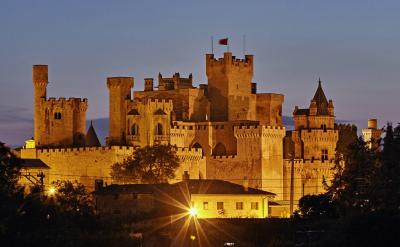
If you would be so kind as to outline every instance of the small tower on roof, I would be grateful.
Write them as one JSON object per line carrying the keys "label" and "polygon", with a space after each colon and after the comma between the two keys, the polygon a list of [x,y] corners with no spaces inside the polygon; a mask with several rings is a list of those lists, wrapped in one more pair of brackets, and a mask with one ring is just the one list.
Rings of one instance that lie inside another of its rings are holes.
{"label": "small tower on roof", "polygon": [[91,120],[90,126],[87,132],[85,140],[86,141],[85,143],[87,147],[100,147],[101,145],[101,144],[94,129],[93,124]]}

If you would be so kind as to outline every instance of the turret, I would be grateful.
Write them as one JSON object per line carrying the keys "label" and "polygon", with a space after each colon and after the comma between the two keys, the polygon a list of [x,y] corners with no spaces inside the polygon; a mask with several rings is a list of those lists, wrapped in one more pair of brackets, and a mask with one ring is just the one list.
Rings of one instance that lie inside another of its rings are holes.
{"label": "turret", "polygon": [[378,124],[377,119],[369,119],[368,122],[368,128],[362,130],[363,137],[365,142],[367,142],[368,147],[371,148],[377,148],[379,145],[382,133],[382,129],[378,129]]}
{"label": "turret", "polygon": [[41,111],[40,102],[42,98],[46,99],[46,93],[48,81],[48,65],[33,65],[32,78],[34,90],[34,139],[37,146],[41,145],[41,128],[43,127],[42,122],[42,118]]}
{"label": "turret", "polygon": [[317,115],[317,104],[315,100],[312,100],[310,104],[309,110],[309,114],[310,116],[314,116]]}
{"label": "turret", "polygon": [[145,82],[144,91],[153,91],[153,82],[154,84],[153,80],[154,82],[153,78],[145,78],[144,81]]}
{"label": "turret", "polygon": [[126,105],[125,101],[131,99],[131,90],[134,84],[134,77],[108,77],[107,80],[107,86],[109,90],[109,135],[107,141],[107,145],[122,145],[125,143],[125,139],[126,133],[125,134],[126,124]]}
{"label": "turret", "polygon": [[330,116],[334,116],[334,107],[333,102],[330,98],[328,105],[328,112]]}

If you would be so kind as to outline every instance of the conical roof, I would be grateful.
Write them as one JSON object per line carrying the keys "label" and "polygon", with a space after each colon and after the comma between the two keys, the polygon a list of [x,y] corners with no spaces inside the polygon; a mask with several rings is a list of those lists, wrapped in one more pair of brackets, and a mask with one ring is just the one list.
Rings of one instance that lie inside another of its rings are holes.
{"label": "conical roof", "polygon": [[317,115],[329,115],[328,108],[328,102],[321,85],[321,81],[319,78],[318,83],[318,87],[312,100],[313,102],[314,100],[317,106]]}
{"label": "conical roof", "polygon": [[101,144],[98,138],[92,123],[92,120],[91,123],[86,135],[86,146],[91,147],[100,147],[101,145]]}

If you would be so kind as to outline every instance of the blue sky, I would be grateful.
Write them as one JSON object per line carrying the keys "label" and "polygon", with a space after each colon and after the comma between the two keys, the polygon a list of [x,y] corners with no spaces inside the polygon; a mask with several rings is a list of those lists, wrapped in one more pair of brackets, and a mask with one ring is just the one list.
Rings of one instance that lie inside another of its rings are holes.
{"label": "blue sky", "polygon": [[[400,92],[400,16],[398,12],[400,5],[398,1],[339,0],[333,1],[316,0],[290,1],[187,1],[105,1],[97,0],[75,1],[40,1],[1,0],[0,12],[0,113],[24,114],[23,120],[32,118],[33,93],[31,79],[31,64],[49,64],[49,81],[48,95],[56,97],[87,97],[89,101],[88,119],[108,117],[108,96],[105,81],[108,76],[135,76],[135,90],[143,89],[143,78],[156,77],[159,71],[166,77],[178,71],[184,76],[193,73],[195,84],[206,82],[204,59],[204,54],[210,52],[210,35],[215,39],[229,37],[231,50],[238,58],[242,56],[242,34],[246,35],[247,52],[255,55],[254,82],[258,83],[259,92],[276,92],[285,94],[284,115],[291,115],[295,105],[307,106],[317,86],[316,80],[321,77],[326,95],[334,101],[336,117],[340,119],[362,120],[377,116],[383,125],[386,121],[399,122],[400,111],[397,97]],[[215,56],[221,56],[225,49],[215,45]],[[0,141],[6,130],[4,126],[0,128]],[[15,116],[16,122],[22,116]]]}

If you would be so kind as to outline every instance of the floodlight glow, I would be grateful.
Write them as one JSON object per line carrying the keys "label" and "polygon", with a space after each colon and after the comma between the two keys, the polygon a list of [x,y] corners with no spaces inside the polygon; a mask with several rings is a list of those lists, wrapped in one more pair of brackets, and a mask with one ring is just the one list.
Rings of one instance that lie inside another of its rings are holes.
{"label": "floodlight glow", "polygon": [[197,209],[195,208],[190,208],[189,211],[189,215],[193,217],[197,215]]}
{"label": "floodlight glow", "polygon": [[55,194],[56,192],[56,188],[52,187],[50,187],[48,191],[48,194],[51,196]]}

